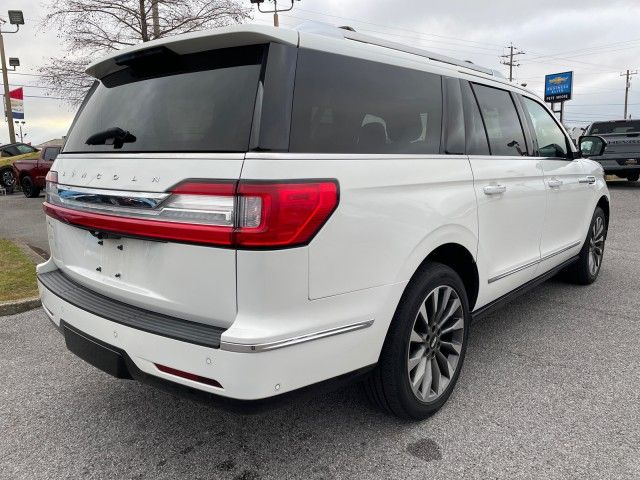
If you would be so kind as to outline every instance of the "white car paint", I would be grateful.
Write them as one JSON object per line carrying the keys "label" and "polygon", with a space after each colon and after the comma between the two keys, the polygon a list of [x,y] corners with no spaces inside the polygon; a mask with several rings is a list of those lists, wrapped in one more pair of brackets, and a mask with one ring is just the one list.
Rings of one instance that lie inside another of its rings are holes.
{"label": "white car paint", "polygon": [[[599,199],[608,196],[602,170],[589,160],[558,161],[532,157],[490,157],[458,155],[359,155],[271,153],[250,152],[246,154],[60,154],[52,169],[59,172],[59,181],[68,185],[142,192],[163,192],[187,178],[270,180],[336,178],[340,186],[340,205],[309,245],[281,250],[238,250],[127,238],[98,245],[89,232],[47,218],[52,258],[37,268],[40,275],[58,269],[91,290],[134,306],[224,328],[221,349],[204,347],[137,330],[85,312],[39,286],[44,308],[58,327],[61,319],[92,337],[124,350],[140,369],[151,375],[234,399],[261,399],[286,392],[376,363],[396,307],[408,282],[428,255],[443,244],[456,244],[465,248],[477,264],[479,289],[474,310],[488,304],[577,254],[586,237],[589,222]],[[254,26],[240,26],[149,43],[170,45],[182,53],[226,46],[273,41],[484,83],[534,98],[533,94],[494,77],[381,46],[315,34]],[[220,381],[221,389],[159,371],[154,362]],[[117,68],[110,58],[90,66],[89,72],[100,75]],[[250,346],[288,342],[292,343],[273,350],[251,353]],[[486,194],[485,187],[506,186],[504,193]],[[321,333],[354,326],[358,327],[326,337]],[[597,178],[593,185],[578,182],[589,174]],[[551,179],[563,181],[559,188],[549,186]]]}

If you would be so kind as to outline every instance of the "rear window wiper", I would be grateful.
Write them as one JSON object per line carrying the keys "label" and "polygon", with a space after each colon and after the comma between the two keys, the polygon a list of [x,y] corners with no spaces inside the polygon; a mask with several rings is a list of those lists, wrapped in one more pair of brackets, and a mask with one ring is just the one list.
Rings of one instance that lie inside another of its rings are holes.
{"label": "rear window wiper", "polygon": [[112,145],[117,149],[122,148],[124,143],[131,143],[136,141],[136,137],[128,131],[126,131],[118,127],[107,129],[96,133],[90,136],[85,143],[88,145]]}

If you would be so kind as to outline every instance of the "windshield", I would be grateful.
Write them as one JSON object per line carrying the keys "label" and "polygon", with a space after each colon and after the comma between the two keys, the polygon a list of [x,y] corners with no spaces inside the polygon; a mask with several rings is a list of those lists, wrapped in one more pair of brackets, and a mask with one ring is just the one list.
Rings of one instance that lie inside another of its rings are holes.
{"label": "windshield", "polygon": [[15,146],[19,154],[25,154],[32,153],[38,150],[34,149],[36,148],[26,145],[22,144],[19,144]]}
{"label": "windshield", "polygon": [[[156,62],[150,62],[148,56],[138,63],[128,60],[127,67],[100,80],[90,92],[73,125],[64,148],[64,153],[105,152],[241,152],[247,151],[264,46],[251,46],[224,49],[180,56],[162,52]],[[121,132],[112,135],[107,132]]]}
{"label": "windshield", "polygon": [[636,133],[640,133],[640,120],[634,121],[623,121],[599,122],[593,124],[590,130],[590,134],[615,134]]}

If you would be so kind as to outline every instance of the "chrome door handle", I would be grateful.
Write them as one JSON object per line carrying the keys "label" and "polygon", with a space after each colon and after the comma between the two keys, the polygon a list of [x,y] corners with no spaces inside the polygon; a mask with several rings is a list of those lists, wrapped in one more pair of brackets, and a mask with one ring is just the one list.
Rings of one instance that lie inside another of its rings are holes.
{"label": "chrome door handle", "polygon": [[558,179],[553,178],[548,181],[548,184],[551,189],[552,188],[556,189],[561,187],[563,183],[563,181]]}
{"label": "chrome door handle", "polygon": [[487,195],[497,195],[501,194],[505,192],[507,188],[503,185],[488,185],[483,188],[484,193]]}
{"label": "chrome door handle", "polygon": [[579,179],[579,183],[584,184],[595,184],[596,182],[596,177],[591,175],[584,178]]}

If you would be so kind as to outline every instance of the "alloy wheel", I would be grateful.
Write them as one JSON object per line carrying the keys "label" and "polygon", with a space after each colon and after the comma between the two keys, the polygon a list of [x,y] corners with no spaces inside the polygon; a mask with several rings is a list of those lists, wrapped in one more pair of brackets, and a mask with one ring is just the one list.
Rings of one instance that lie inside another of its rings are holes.
{"label": "alloy wheel", "polygon": [[407,355],[407,370],[410,384],[413,392],[417,399],[423,402],[432,402],[438,399],[445,391],[456,371],[463,345],[465,323],[463,306],[457,293],[452,287],[444,285],[432,290],[421,303],[412,327]]}
{"label": "alloy wheel", "polygon": [[589,241],[589,272],[591,276],[595,276],[599,271],[602,261],[604,251],[605,235],[604,221],[601,216],[597,216],[591,227],[591,233]]}
{"label": "alloy wheel", "polygon": [[15,182],[15,178],[13,172],[9,169],[7,169],[2,172],[1,177],[1,181],[3,186],[7,187],[11,187],[13,186]]}

